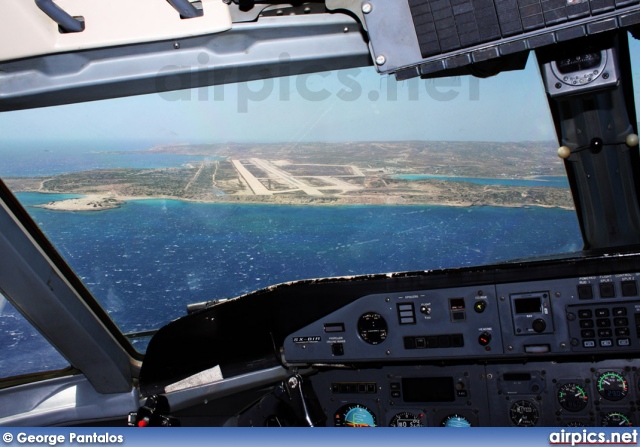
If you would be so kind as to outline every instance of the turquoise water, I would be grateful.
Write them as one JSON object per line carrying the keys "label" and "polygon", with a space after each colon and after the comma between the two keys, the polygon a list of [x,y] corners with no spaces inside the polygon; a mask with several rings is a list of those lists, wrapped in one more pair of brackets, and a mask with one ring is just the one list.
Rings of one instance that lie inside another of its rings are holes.
{"label": "turquoise water", "polygon": [[442,180],[456,182],[464,182],[485,185],[520,186],[533,187],[545,187],[568,188],[569,186],[566,176],[539,176],[534,179],[516,179],[494,178],[457,177],[453,176],[446,176],[423,174],[398,174],[391,177],[402,180],[414,181],[419,180]]}

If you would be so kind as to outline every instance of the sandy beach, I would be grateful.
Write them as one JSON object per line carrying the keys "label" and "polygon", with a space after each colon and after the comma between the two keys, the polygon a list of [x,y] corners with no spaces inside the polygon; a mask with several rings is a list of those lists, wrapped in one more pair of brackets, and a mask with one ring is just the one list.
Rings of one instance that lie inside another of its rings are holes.
{"label": "sandy beach", "polygon": [[35,206],[52,210],[67,211],[99,211],[118,208],[126,202],[114,197],[106,197],[94,195],[84,197],[50,202],[44,204]]}

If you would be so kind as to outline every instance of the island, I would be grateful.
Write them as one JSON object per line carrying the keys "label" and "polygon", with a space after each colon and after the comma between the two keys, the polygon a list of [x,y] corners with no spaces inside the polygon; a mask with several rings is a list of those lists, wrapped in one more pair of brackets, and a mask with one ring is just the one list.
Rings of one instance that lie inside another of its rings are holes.
{"label": "island", "polygon": [[549,187],[544,182],[566,176],[563,163],[557,156],[554,143],[529,142],[513,143],[491,142],[448,142],[406,141],[402,142],[176,144],[158,146],[143,152],[150,154],[177,154],[192,156],[193,162],[169,168],[143,169],[123,168],[82,171],[48,177],[4,179],[13,191],[83,194],[84,199],[72,199],[44,204],[44,208],[72,211],[91,211],[117,208],[130,199],[161,198],[207,202],[269,203],[303,205],[412,204],[453,206],[550,207],[574,209],[569,187]]}

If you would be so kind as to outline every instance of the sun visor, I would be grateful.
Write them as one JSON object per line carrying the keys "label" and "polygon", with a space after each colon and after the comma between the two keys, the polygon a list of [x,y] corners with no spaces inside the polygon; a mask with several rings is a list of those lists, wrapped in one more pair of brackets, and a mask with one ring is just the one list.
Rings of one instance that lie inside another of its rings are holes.
{"label": "sun visor", "polygon": [[[170,3],[164,0],[55,0],[8,0],[3,2],[0,18],[0,39],[6,43],[0,51],[0,61],[4,61],[48,54],[172,39],[222,32],[231,28],[231,19],[228,6],[220,0],[206,0],[193,4],[185,0]],[[184,11],[189,8],[198,11],[190,17]],[[65,19],[72,25],[65,27]],[[179,8],[182,3],[188,8]]]}

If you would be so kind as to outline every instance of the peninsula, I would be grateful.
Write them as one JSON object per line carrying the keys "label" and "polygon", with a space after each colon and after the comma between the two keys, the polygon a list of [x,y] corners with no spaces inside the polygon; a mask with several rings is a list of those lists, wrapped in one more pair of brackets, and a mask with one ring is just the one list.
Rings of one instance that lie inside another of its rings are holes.
{"label": "peninsula", "polygon": [[49,193],[69,193],[85,195],[84,199],[73,199],[45,204],[45,208],[64,210],[97,210],[118,207],[126,200],[161,198],[208,202],[263,203],[329,205],[354,204],[424,204],[454,206],[491,206],[514,207],[537,206],[573,209],[569,188],[545,186],[545,180],[565,176],[563,163],[555,154],[553,143],[419,142],[397,142],[265,144],[179,144],[159,146],[142,152],[152,155],[162,153],[192,156],[193,162],[170,168],[146,169],[119,168],[84,171],[48,177],[4,179],[14,191],[33,191]]}

